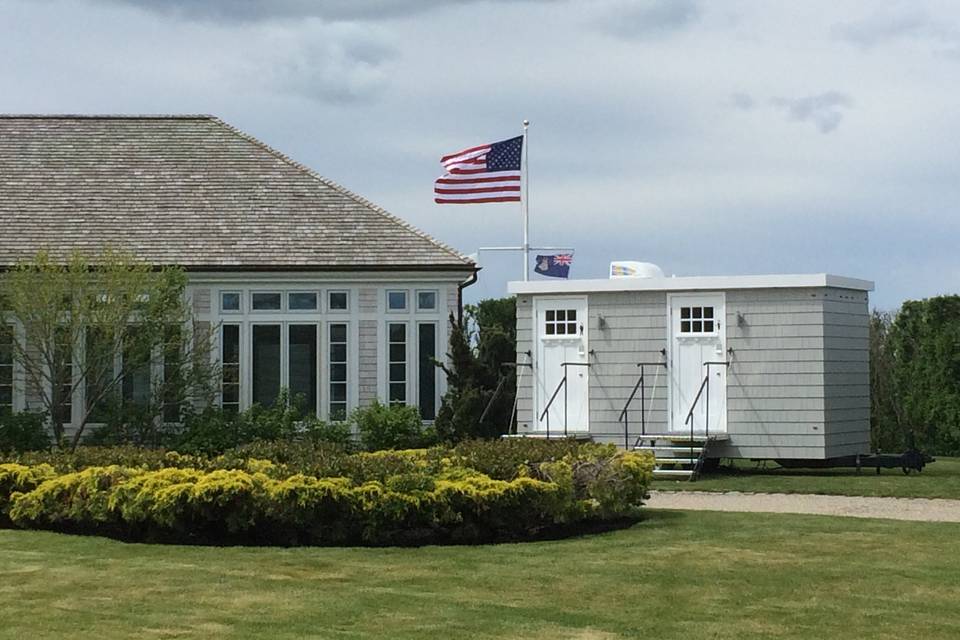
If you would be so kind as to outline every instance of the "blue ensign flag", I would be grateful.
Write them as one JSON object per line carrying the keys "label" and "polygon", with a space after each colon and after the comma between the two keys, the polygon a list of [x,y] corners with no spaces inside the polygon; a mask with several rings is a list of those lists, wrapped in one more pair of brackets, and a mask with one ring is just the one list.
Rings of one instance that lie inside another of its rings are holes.
{"label": "blue ensign flag", "polygon": [[535,272],[546,276],[564,278],[568,278],[570,268],[572,261],[572,254],[557,254],[553,255],[536,255],[536,261]]}

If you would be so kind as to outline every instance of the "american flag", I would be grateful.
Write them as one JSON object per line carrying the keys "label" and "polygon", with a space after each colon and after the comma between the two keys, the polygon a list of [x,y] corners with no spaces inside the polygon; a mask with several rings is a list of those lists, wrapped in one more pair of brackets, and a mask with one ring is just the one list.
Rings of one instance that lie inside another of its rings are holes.
{"label": "american flag", "polygon": [[435,181],[435,202],[439,204],[455,204],[501,202],[518,202],[521,198],[521,164],[523,136],[470,148],[442,157],[441,161],[446,173]]}

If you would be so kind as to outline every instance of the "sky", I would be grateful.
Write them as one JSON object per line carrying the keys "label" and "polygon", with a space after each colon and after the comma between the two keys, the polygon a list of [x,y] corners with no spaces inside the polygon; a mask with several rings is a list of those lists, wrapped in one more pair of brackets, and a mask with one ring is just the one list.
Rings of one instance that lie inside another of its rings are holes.
{"label": "sky", "polygon": [[[823,272],[874,280],[873,305],[891,310],[903,301],[960,290],[960,197],[960,5],[953,1],[859,1],[532,0],[0,0],[0,113],[213,113],[466,253],[520,242],[521,212],[515,203],[461,206],[433,204],[432,184],[444,153],[517,135],[528,118],[531,243],[574,250],[571,278],[605,277],[610,260],[646,260],[675,275],[725,275]],[[506,295],[506,281],[520,278],[523,259],[518,253],[480,251],[480,281],[467,290],[467,300]]]}

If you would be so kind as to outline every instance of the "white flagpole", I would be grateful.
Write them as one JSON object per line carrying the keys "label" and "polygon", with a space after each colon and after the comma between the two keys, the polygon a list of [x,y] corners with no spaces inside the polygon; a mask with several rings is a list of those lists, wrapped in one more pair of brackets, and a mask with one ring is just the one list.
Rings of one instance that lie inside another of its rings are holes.
{"label": "white flagpole", "polygon": [[522,161],[523,177],[522,220],[522,245],[523,273],[523,280],[528,282],[529,278],[529,173],[527,165],[528,163],[528,131],[529,121],[525,119],[523,122],[523,138],[522,145],[523,157]]}

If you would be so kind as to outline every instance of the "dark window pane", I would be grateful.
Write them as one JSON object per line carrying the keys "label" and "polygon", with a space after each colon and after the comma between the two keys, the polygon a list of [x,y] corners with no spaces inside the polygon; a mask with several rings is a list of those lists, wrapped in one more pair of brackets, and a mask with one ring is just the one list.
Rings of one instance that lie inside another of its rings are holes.
{"label": "dark window pane", "polygon": [[418,305],[418,309],[423,310],[432,310],[436,309],[436,300],[437,294],[433,291],[421,291],[417,293]]}
{"label": "dark window pane", "polygon": [[554,335],[555,332],[555,328],[553,324],[549,323],[545,325],[545,331],[546,335]]}
{"label": "dark window pane", "polygon": [[304,415],[315,415],[317,411],[317,336],[316,325],[289,325],[288,365],[289,389],[291,398],[295,407],[303,411]]}
{"label": "dark window pane", "polygon": [[0,386],[0,405],[12,405],[13,400],[12,393],[12,386]]}
{"label": "dark window pane", "polygon": [[93,423],[105,422],[109,415],[110,395],[107,388],[115,379],[115,352],[113,342],[101,327],[91,327],[86,330],[85,343],[85,355],[87,371],[85,395],[88,406],[91,410],[89,421]]}
{"label": "dark window pane", "polygon": [[291,310],[317,310],[317,297],[316,293],[288,293],[288,308]]}
{"label": "dark window pane", "polygon": [[704,307],[703,310],[703,317],[707,319],[712,319],[714,316],[714,308],[712,307]]}
{"label": "dark window pane", "polygon": [[575,321],[577,317],[577,313],[576,310],[567,310],[567,320],[570,321]]}
{"label": "dark window pane", "polygon": [[345,362],[347,359],[347,348],[345,344],[330,344],[330,360],[333,362]]}
{"label": "dark window pane", "polygon": [[566,319],[566,311],[564,310],[557,310],[556,313],[556,319],[559,321],[565,321]]}
{"label": "dark window pane", "polygon": [[282,297],[280,293],[252,293],[252,310],[280,310],[282,306]]}
{"label": "dark window pane", "polygon": [[347,292],[329,292],[328,297],[328,308],[331,310],[347,310],[348,306],[348,296]]}
{"label": "dark window pane", "polygon": [[577,328],[575,323],[568,323],[567,326],[567,333],[570,335],[576,335],[577,333]]}
{"label": "dark window pane", "polygon": [[682,333],[686,333],[690,332],[690,321],[682,321],[681,324],[681,331]]}
{"label": "dark window pane", "polygon": [[405,344],[392,344],[389,348],[389,358],[390,362],[403,362],[406,358],[406,348]]}
{"label": "dark window pane", "polygon": [[331,399],[336,402],[345,402],[346,398],[347,388],[345,384],[335,384],[331,386]]}
{"label": "dark window pane", "polygon": [[714,327],[713,322],[712,320],[707,320],[703,322],[704,327],[703,331],[709,333],[714,331]]}
{"label": "dark window pane", "polygon": [[347,325],[343,324],[333,324],[329,326],[330,336],[330,342],[346,342],[347,338]]}
{"label": "dark window pane", "polygon": [[702,325],[701,321],[697,320],[692,322],[692,332],[697,333],[703,332],[702,331]]}
{"label": "dark window pane", "polygon": [[279,393],[281,380],[281,327],[272,325],[254,325],[252,329],[253,402],[265,406],[272,406],[275,402]]}
{"label": "dark window pane", "polygon": [[436,416],[436,366],[434,362],[436,355],[436,324],[419,324],[418,329],[419,345],[418,343],[419,359],[418,379],[419,387],[419,402],[422,419],[433,420]]}
{"label": "dark window pane", "polygon": [[13,370],[12,366],[6,365],[0,367],[0,385],[11,385],[13,377]]}
{"label": "dark window pane", "polygon": [[555,320],[555,311],[553,310],[547,310],[546,313],[546,321],[550,322]]}
{"label": "dark window pane", "polygon": [[690,308],[688,307],[681,307],[681,319],[689,319],[690,317]]}
{"label": "dark window pane", "polygon": [[346,402],[332,402],[330,405],[330,420],[335,421],[341,421],[346,419]]}
{"label": "dark window pane", "polygon": [[345,382],[347,378],[347,369],[346,364],[340,364],[332,363],[330,366],[330,380],[333,382]]}
{"label": "dark window pane", "polygon": [[406,400],[406,388],[404,383],[389,384],[389,401],[392,403],[404,403]]}
{"label": "dark window pane", "polygon": [[221,294],[221,309],[224,311],[240,311],[240,303],[241,297],[240,293],[232,292],[225,292]]}
{"label": "dark window pane", "polygon": [[405,291],[392,291],[388,293],[388,308],[391,310],[405,310],[407,307],[407,295]]}
{"label": "dark window pane", "polygon": [[402,381],[406,381],[406,365],[403,363],[395,363],[389,365],[389,372],[390,380],[394,382]]}
{"label": "dark window pane", "polygon": [[224,384],[239,384],[239,365],[224,365],[222,368],[222,375]]}
{"label": "dark window pane", "polygon": [[225,384],[222,391],[223,401],[224,404],[237,403],[239,402],[239,386],[234,384]]}
{"label": "dark window pane", "polygon": [[128,339],[125,344],[122,356],[122,394],[124,402],[139,406],[147,406],[151,400],[151,341],[143,335],[144,328],[132,328],[128,333]]}
{"label": "dark window pane", "polygon": [[702,308],[700,307],[694,307],[692,310],[692,317],[695,319],[700,319],[702,316]]}
{"label": "dark window pane", "polygon": [[389,325],[389,341],[395,343],[405,342],[406,337],[406,328],[404,324],[394,323]]}
{"label": "dark window pane", "polygon": [[240,349],[240,344],[239,333],[240,329],[239,325],[224,325],[222,328],[222,363],[238,363],[240,359],[239,353]]}

